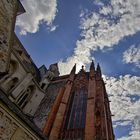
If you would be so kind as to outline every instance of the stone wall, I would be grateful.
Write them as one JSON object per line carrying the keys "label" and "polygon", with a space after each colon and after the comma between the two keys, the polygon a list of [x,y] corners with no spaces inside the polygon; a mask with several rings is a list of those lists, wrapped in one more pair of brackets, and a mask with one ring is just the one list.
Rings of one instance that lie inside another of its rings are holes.
{"label": "stone wall", "polygon": [[8,64],[8,60],[10,57],[10,51],[9,51],[11,43],[12,43],[12,35],[14,32],[15,20],[16,16],[17,8],[16,9],[18,2],[17,4],[17,0],[0,0],[0,68],[1,66],[0,72],[5,72],[7,70]]}
{"label": "stone wall", "polygon": [[23,110],[23,112],[32,116],[34,115],[41,101],[44,97],[45,96],[44,92],[43,92],[38,88],[36,86],[36,88],[32,97]]}
{"label": "stone wall", "polygon": [[4,106],[4,105],[0,103],[0,139],[3,140],[41,140],[41,138],[40,138],[32,131],[19,120],[13,113],[9,111],[9,109]]}
{"label": "stone wall", "polygon": [[24,66],[26,70],[34,75],[34,77],[40,76],[38,75],[39,71],[37,67],[36,67],[30,56],[20,41],[14,33],[14,42],[12,48],[13,53],[15,54]]}
{"label": "stone wall", "polygon": [[41,129],[43,129],[46,122],[49,114],[53,105],[54,101],[55,101],[56,97],[58,94],[60,88],[65,86],[66,80],[65,78],[63,81],[61,81],[54,83],[50,83],[50,84],[47,89],[45,97],[44,97],[39,106],[35,114],[35,116],[34,121],[37,126]]}
{"label": "stone wall", "polygon": [[24,78],[25,76],[26,78],[27,73],[23,67],[20,62],[13,53],[12,55],[11,53],[10,65],[9,69],[9,73],[4,77],[0,80],[0,83],[2,84],[0,84],[3,89],[8,93],[10,86],[9,88],[10,84],[9,85],[10,80],[12,80],[13,78],[17,78],[18,80],[19,81],[15,84],[17,84],[23,80]]}
{"label": "stone wall", "polygon": [[[23,63],[21,58],[19,58],[18,54],[12,52],[10,62],[10,66],[9,73],[3,77],[0,81],[0,88],[2,88],[12,101],[13,103],[14,101],[17,105],[19,97],[24,93],[26,94],[26,91],[29,86],[31,86],[35,89],[34,90],[31,94],[30,98],[26,104],[27,105],[23,108],[22,108],[25,114],[28,114],[33,116],[40,103],[44,96],[44,92],[40,87],[38,82],[36,82],[34,75],[30,72],[27,71]],[[34,68],[34,65],[33,67],[31,63],[30,66]],[[29,59],[28,61],[30,61]]]}

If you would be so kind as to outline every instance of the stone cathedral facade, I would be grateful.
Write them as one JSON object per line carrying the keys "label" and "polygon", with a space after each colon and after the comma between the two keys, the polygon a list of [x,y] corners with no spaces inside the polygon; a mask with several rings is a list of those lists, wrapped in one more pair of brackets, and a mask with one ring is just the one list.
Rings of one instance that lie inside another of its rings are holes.
{"label": "stone cathedral facade", "polygon": [[109,102],[99,64],[95,70],[93,61],[88,72],[86,72],[83,66],[77,74],[75,73],[76,69],[76,64],[72,69],[70,74],[61,76],[59,74],[57,63],[53,64],[47,69],[44,65],[39,68],[36,67],[30,56],[17,37],[14,31],[15,27],[16,17],[25,12],[24,8],[19,0],[0,0],[0,139],[3,140],[114,140],[114,138]]}

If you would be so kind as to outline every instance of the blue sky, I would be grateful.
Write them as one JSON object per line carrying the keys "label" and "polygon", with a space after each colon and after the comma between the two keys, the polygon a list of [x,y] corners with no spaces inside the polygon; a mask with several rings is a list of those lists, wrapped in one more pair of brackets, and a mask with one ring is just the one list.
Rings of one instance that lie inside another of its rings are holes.
{"label": "blue sky", "polygon": [[18,26],[16,31],[19,36],[20,39],[26,47],[25,47],[29,52],[33,58],[36,63],[37,66],[42,66],[40,65],[45,64],[47,66],[51,64],[52,63],[57,62],[62,59],[66,59],[68,57],[72,55],[75,45],[76,47],[76,42],[79,37],[80,39],[80,30],[78,26],[80,25],[80,18],[79,18],[82,8],[83,10],[86,6],[88,8],[89,6],[92,7],[91,5],[93,5],[91,1],[80,0],[72,1],[68,1],[60,0],[56,3],[58,3],[57,9],[58,11],[54,21],[53,22],[54,25],[58,26],[56,30],[54,32],[50,32],[47,28],[45,23],[39,25],[39,31],[34,34],[30,34],[30,33],[25,36],[20,36],[19,34],[19,30]]}
{"label": "blue sky", "polygon": [[139,140],[140,134],[140,113],[139,115],[140,107],[140,71],[139,73],[140,65],[140,25],[139,27],[140,19],[140,1],[138,0],[116,0],[60,0],[23,0],[22,2],[27,12],[24,14],[18,17],[17,21],[16,32],[19,38],[37,66],[39,67],[44,64],[48,67],[50,64],[58,62],[60,73],[63,74],[69,73],[74,63],[77,63],[77,71],[80,69],[81,65],[85,65],[87,70],[92,59],[94,59],[95,63],[99,62],[102,68],[103,76],[106,82],[107,91],[111,101],[111,107],[112,113],[116,115],[113,118],[114,130],[116,135],[116,139],[121,140]]}

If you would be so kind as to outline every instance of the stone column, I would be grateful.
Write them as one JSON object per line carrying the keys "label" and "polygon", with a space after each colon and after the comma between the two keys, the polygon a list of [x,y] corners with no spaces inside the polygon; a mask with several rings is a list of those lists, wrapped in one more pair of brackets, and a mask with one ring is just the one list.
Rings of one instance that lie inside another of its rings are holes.
{"label": "stone column", "polygon": [[101,113],[103,113],[102,117],[102,121],[103,127],[102,125],[103,129],[103,133],[104,131],[103,136],[103,138],[107,140],[109,140],[109,134],[108,136],[109,132],[108,127],[108,122],[107,124],[108,120],[108,116],[107,112],[106,103],[105,104],[106,100],[105,102],[105,96],[104,83],[103,81],[98,82],[100,83],[100,91],[102,95],[102,104],[103,112]]}
{"label": "stone column", "polygon": [[108,97],[106,92],[105,91],[106,98],[105,99],[105,103],[107,114],[107,122],[108,130],[108,134],[109,140],[114,140],[113,126],[112,128],[113,125],[112,124],[111,114],[109,102]]}
{"label": "stone column", "polygon": [[56,117],[56,115],[58,111],[62,98],[65,90],[64,86],[63,88],[60,88],[59,92],[56,98],[51,111],[49,115],[48,120],[46,122],[43,132],[45,135],[49,136],[49,134],[51,130],[53,124]]}
{"label": "stone column", "polygon": [[95,98],[96,90],[95,75],[94,64],[92,61],[90,68],[90,75],[89,79],[88,92],[87,106],[86,117],[85,132],[85,140],[93,140],[95,136],[95,114],[94,112],[95,108],[94,110],[95,104]]}
{"label": "stone column", "polygon": [[75,75],[76,67],[76,65],[75,65],[72,70],[70,74],[69,78],[65,87],[65,91],[59,107],[54,123],[50,134],[49,140],[57,140],[59,137],[60,132],[62,125],[62,124],[64,120],[64,116],[65,114],[68,101],[71,91]]}
{"label": "stone column", "polygon": [[96,93],[99,99],[99,104],[100,104],[99,108],[101,115],[101,138],[104,139],[109,140],[108,134],[108,130],[107,117],[107,112],[105,104],[105,88],[104,83],[102,77],[101,70],[99,64],[98,64],[96,72]]}

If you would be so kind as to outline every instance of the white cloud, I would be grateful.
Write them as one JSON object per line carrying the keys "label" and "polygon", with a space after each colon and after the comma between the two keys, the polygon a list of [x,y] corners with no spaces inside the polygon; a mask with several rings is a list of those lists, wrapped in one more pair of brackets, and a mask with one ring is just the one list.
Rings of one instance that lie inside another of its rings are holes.
{"label": "white cloud", "polygon": [[140,44],[136,46],[134,45],[130,46],[130,48],[126,50],[123,54],[123,61],[126,63],[133,63],[138,67],[140,68]]}
{"label": "white cloud", "polygon": [[[140,19],[140,1],[138,0],[133,0],[135,1],[129,0],[112,0],[106,7],[105,4],[99,2],[101,1],[96,1],[96,5],[98,2],[100,6],[98,13],[97,11],[88,12],[86,11],[84,15],[82,10],[82,12],[81,16],[80,14],[81,19],[81,23],[80,27],[82,31],[81,36],[82,39],[77,41],[75,51],[74,49],[74,54],[64,62],[61,61],[59,64],[61,74],[65,74],[70,72],[71,67],[74,63],[78,63],[78,65],[83,64],[85,65],[91,61],[91,51],[93,52],[97,50],[98,48],[102,50],[105,48],[111,49],[110,48],[119,43],[119,41],[123,39],[124,37],[135,34],[136,32],[140,31],[140,25],[139,27]],[[65,70],[61,69],[65,67]]]}
{"label": "white cloud", "polygon": [[43,22],[45,22],[47,27],[50,26],[52,26],[52,22],[54,21],[57,11],[57,1],[55,0],[25,0],[23,1],[22,2],[22,3],[26,11],[27,12],[23,14],[19,16],[18,16],[17,20],[16,25],[20,27],[21,30],[20,33],[25,35],[27,32],[32,33],[36,33],[39,29],[39,25]]}
{"label": "white cloud", "polygon": [[125,136],[118,139],[119,140],[139,140],[140,138],[140,114],[139,117],[138,115],[134,121],[134,126],[133,126],[131,131],[129,132],[128,136]]}
{"label": "white cloud", "polygon": [[78,45],[79,46],[75,49],[74,54],[73,56],[68,58],[66,61],[67,62],[62,62],[61,60],[58,64],[59,66],[59,70],[61,74],[68,74],[71,70],[75,63],[76,63],[76,71],[78,72],[81,68],[81,66],[91,62],[90,53],[90,52],[89,48],[85,49],[83,48],[85,47],[80,47],[80,44],[78,44],[79,43],[81,42],[77,42]]}
{"label": "white cloud", "polygon": [[[115,123],[115,127],[120,125],[123,126],[132,125],[132,130],[130,131],[128,136],[125,136],[119,139],[120,140],[138,140],[140,137],[140,97],[140,77],[128,75],[124,75],[126,76],[120,76],[119,78],[109,77],[104,77],[106,84],[106,88],[109,95],[109,99],[111,100],[111,108],[112,114],[114,114],[113,120]],[[135,97],[135,101],[134,99]]]}
{"label": "white cloud", "polygon": [[48,28],[50,31],[51,32],[55,31],[58,26],[59,25],[55,26],[52,26]]}

